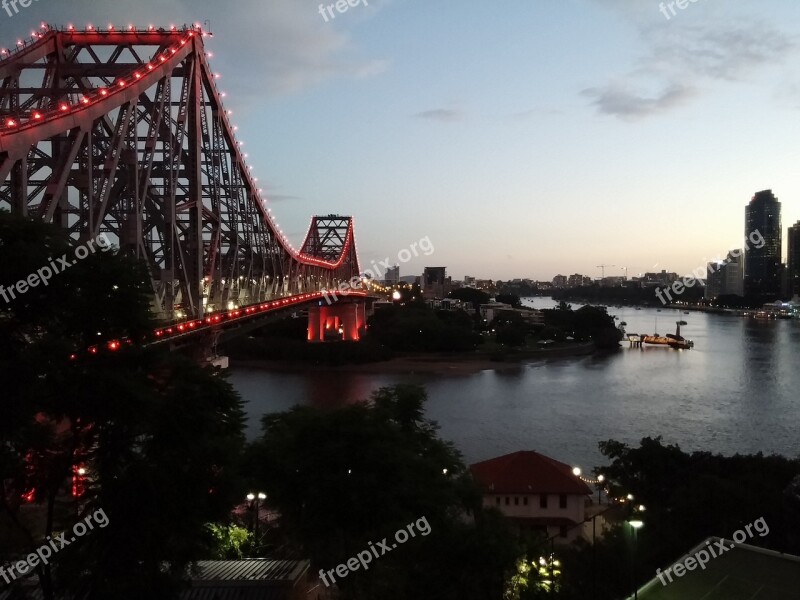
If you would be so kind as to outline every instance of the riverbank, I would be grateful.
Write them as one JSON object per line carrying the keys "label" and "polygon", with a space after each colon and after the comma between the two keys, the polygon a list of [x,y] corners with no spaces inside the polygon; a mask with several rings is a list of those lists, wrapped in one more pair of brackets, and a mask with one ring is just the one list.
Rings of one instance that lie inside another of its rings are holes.
{"label": "riverbank", "polygon": [[230,364],[231,368],[260,369],[279,372],[290,372],[327,371],[341,373],[380,374],[420,374],[443,375],[466,375],[488,370],[504,371],[517,369],[520,365],[536,360],[556,358],[565,358],[590,355],[597,351],[593,342],[585,343],[565,344],[545,349],[534,349],[509,353],[501,360],[492,358],[485,354],[469,354],[435,353],[402,356],[384,361],[358,364],[333,365],[313,364],[303,361],[292,361],[237,359],[231,359]]}

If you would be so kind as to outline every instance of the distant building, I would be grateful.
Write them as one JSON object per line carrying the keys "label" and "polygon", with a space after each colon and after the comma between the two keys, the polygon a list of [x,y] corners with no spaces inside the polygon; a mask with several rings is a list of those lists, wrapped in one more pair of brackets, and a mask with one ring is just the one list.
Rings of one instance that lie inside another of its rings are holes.
{"label": "distant building", "polygon": [[559,274],[554,277],[552,281],[552,285],[556,288],[562,288],[567,287],[568,283],[568,277]]}
{"label": "distant building", "polygon": [[679,275],[674,272],[667,272],[663,269],[660,273],[656,272],[651,272],[645,273],[641,279],[641,283],[646,286],[670,287],[673,283],[679,279]]}
{"label": "distant building", "polygon": [[470,472],[482,489],[484,507],[496,507],[522,531],[537,532],[561,542],[568,543],[584,535],[583,523],[586,517],[586,506],[591,500],[592,491],[584,481],[574,474],[571,466],[533,451],[520,451],[470,465]]}
{"label": "distant building", "polygon": [[476,278],[468,275],[464,277],[464,286],[467,287],[476,287]]}
{"label": "distant building", "polygon": [[609,276],[601,279],[600,283],[601,287],[620,287],[626,282],[626,278],[623,276]]}
{"label": "distant building", "polygon": [[723,295],[727,295],[744,296],[744,288],[742,250],[734,250],[729,253],[725,261],[721,262],[710,262],[707,266],[707,277],[704,297],[710,300]]}
{"label": "distant building", "polygon": [[423,296],[426,300],[441,299],[447,297],[451,291],[450,279],[446,274],[446,267],[425,267],[422,279],[422,285]]}
{"label": "distant building", "polygon": [[763,247],[758,248],[753,244],[747,249],[745,259],[744,290],[746,295],[756,297],[765,301],[774,300],[781,294],[781,256],[782,250],[781,205],[770,189],[756,193],[745,208],[745,235],[747,239],[756,232],[764,241]]}
{"label": "distant building", "polygon": [[496,317],[498,311],[512,309],[512,306],[508,304],[499,302],[492,302],[480,305],[480,314],[482,319],[489,323],[491,323]]}
{"label": "distant building", "polygon": [[580,274],[574,274],[569,276],[567,284],[571,288],[588,286],[592,285],[592,277],[584,276]]}
{"label": "distant building", "polygon": [[385,285],[390,286],[397,285],[400,281],[400,268],[398,264],[396,266],[388,268],[385,275]]}
{"label": "distant building", "polygon": [[788,229],[787,276],[788,298],[792,298],[795,296],[800,296],[800,220],[797,223]]}

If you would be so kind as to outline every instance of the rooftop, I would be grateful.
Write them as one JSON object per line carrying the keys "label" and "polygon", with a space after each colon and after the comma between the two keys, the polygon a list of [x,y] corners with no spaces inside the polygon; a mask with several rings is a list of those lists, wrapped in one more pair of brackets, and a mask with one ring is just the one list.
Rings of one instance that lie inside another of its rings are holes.
{"label": "rooftop", "polygon": [[[656,577],[638,591],[638,599],[643,600],[682,600],[693,599],[714,600],[797,600],[800,587],[800,557],[780,553],[745,544],[734,544],[726,539],[723,543],[731,549],[707,562],[705,570],[696,568],[679,578],[673,575],[671,584],[665,576],[666,586]],[[687,553],[687,557],[707,547],[707,542],[715,544],[720,538],[709,538]]]}
{"label": "rooftop", "polygon": [[534,451],[520,451],[484,461],[469,466],[473,477],[491,493],[502,494],[550,494],[591,495],[592,491],[587,484],[574,474],[571,466],[548,457]]}

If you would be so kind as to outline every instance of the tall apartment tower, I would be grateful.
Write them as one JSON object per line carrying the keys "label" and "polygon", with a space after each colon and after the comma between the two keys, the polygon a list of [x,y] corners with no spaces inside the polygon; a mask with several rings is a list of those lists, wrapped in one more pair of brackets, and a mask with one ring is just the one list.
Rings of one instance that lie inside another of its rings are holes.
{"label": "tall apartment tower", "polygon": [[788,230],[787,273],[789,298],[796,295],[800,296],[800,220]]}
{"label": "tall apartment tower", "polygon": [[[748,241],[749,247],[746,252],[745,262],[744,290],[746,295],[766,301],[773,301],[781,295],[781,254],[782,250],[781,205],[770,189],[756,193],[745,208],[745,237]],[[762,237],[765,243],[758,249],[750,240],[755,238],[758,242]]]}

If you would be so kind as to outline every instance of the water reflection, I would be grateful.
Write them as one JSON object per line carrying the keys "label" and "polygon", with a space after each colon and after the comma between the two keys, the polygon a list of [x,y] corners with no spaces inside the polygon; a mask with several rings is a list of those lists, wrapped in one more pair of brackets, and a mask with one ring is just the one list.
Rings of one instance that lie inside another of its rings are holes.
{"label": "water reflection", "polygon": [[524,448],[540,450],[567,462],[589,466],[602,463],[596,442],[611,438],[636,443],[643,437],[660,435],[688,450],[703,449],[728,453],[764,451],[797,456],[796,433],[800,426],[800,371],[796,353],[800,339],[800,321],[758,321],[736,317],[666,310],[661,312],[612,307],[608,311],[628,323],[627,331],[645,333],[652,331],[657,317],[661,333],[674,330],[675,320],[687,321],[681,332],[696,343],[692,350],[678,351],[665,347],[621,348],[618,352],[584,357],[551,359],[458,377],[361,374],[335,371],[310,371],[303,373],[278,373],[234,370],[231,380],[246,400],[250,420],[249,437],[256,435],[262,413],[283,410],[297,403],[330,408],[362,400],[378,387],[400,382],[424,383],[429,393],[428,416],[440,422],[443,436],[454,441],[470,462]]}

